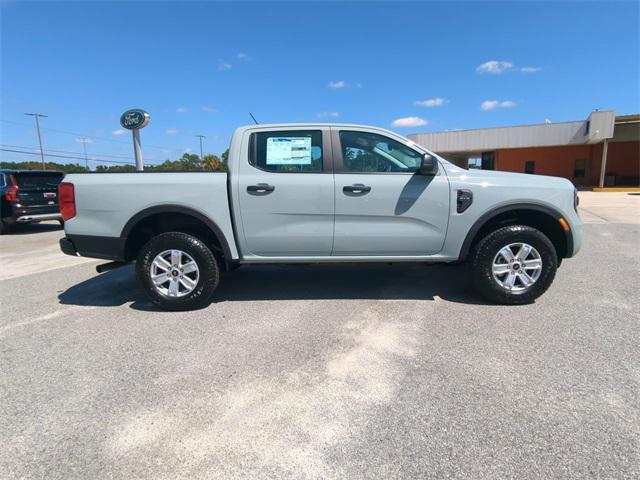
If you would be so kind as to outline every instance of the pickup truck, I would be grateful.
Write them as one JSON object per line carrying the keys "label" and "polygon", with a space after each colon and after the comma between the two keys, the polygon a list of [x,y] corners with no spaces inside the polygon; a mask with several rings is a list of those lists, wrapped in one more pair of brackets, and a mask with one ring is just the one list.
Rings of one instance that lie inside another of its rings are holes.
{"label": "pickup truck", "polygon": [[65,222],[65,236],[60,242],[63,253],[111,260],[114,265],[135,261],[137,278],[153,303],[167,310],[187,310],[208,306],[222,275],[243,264],[349,262],[468,262],[473,282],[480,294],[492,301],[505,304],[528,304],[545,292],[552,282],[562,259],[574,256],[581,247],[582,225],[577,212],[577,192],[571,182],[562,178],[460,168],[402,136],[383,129],[359,125],[287,124],[243,126],[232,135],[228,159],[228,172],[158,172],[71,174],[59,187],[60,208]]}

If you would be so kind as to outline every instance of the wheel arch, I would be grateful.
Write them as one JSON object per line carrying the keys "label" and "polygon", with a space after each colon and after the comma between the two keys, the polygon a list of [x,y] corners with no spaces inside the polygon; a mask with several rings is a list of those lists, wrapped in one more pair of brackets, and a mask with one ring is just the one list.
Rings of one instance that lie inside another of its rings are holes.
{"label": "wheel arch", "polygon": [[467,233],[459,254],[459,261],[465,261],[472,248],[486,233],[506,225],[519,223],[540,229],[550,240],[556,249],[558,259],[567,258],[573,250],[573,235],[571,230],[565,231],[559,222],[563,216],[558,210],[544,205],[532,203],[515,203],[496,207],[486,212],[478,218]]}
{"label": "wheel arch", "polygon": [[[155,218],[159,223],[161,219],[171,215],[175,218],[189,219],[192,225],[198,225],[204,228],[205,230],[217,244],[223,255],[225,263],[228,264],[232,261],[232,254],[226,237],[218,225],[206,215],[192,208],[179,205],[158,205],[141,210],[130,218],[124,226],[119,237],[125,241],[125,254],[130,261],[134,250],[139,247],[131,235],[144,226],[149,226],[153,228]],[[168,225],[172,224],[169,220]],[[162,231],[153,233],[162,233]]]}

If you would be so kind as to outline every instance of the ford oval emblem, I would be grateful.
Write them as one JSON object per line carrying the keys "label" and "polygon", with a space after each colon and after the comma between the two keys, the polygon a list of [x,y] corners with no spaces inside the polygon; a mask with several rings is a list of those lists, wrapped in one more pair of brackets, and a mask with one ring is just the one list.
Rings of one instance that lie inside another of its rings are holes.
{"label": "ford oval emblem", "polygon": [[149,122],[150,120],[150,115],[146,111],[139,109],[132,109],[123,113],[120,119],[120,123],[124,128],[132,130],[144,128]]}

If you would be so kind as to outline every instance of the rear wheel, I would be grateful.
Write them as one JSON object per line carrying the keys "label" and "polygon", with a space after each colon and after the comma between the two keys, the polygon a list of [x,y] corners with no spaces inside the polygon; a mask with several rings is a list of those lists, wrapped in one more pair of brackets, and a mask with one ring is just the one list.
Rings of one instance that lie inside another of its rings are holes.
{"label": "rear wheel", "polygon": [[471,264],[474,283],[478,291],[487,299],[501,304],[524,304],[532,302],[546,291],[554,279],[558,264],[556,251],[550,240],[540,231],[531,227],[520,225],[511,225],[493,231],[480,241],[472,253]]}
{"label": "rear wheel", "polygon": [[167,232],[159,235],[151,239],[141,250],[136,263],[136,273],[139,281],[153,303],[166,310],[191,310],[206,307],[209,303],[212,295],[218,285],[220,274],[216,258],[206,244],[196,237],[181,232]]}

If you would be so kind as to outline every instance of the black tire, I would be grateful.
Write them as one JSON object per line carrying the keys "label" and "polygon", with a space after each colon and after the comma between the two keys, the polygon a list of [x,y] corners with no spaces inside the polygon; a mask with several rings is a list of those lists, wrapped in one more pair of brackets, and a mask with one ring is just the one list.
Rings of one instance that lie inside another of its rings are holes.
{"label": "black tire", "polygon": [[[551,241],[540,231],[532,227],[520,225],[513,225],[500,228],[490,233],[478,242],[472,252],[470,262],[474,284],[477,290],[482,296],[491,301],[502,304],[515,305],[531,303],[548,289],[554,279],[558,265],[557,253]],[[521,242],[525,243],[535,248],[539,254],[542,265],[540,274],[536,281],[529,287],[520,284],[521,291],[515,292],[510,291],[500,285],[494,277],[492,269],[494,260],[500,250],[508,245]]]}
{"label": "black tire", "polygon": [[[194,236],[178,232],[168,232],[156,236],[143,246],[138,256],[136,267],[136,274],[139,282],[154,304],[165,310],[178,311],[193,310],[206,307],[210,302],[212,296],[219,283],[220,273],[216,258],[206,244]],[[191,256],[197,265],[199,272],[199,278],[195,287],[189,294],[179,297],[170,297],[159,292],[151,280],[151,266],[156,256],[165,251],[177,249]]]}
{"label": "black tire", "polygon": [[7,227],[4,221],[0,219],[0,235],[2,235],[6,233],[7,229]]}

